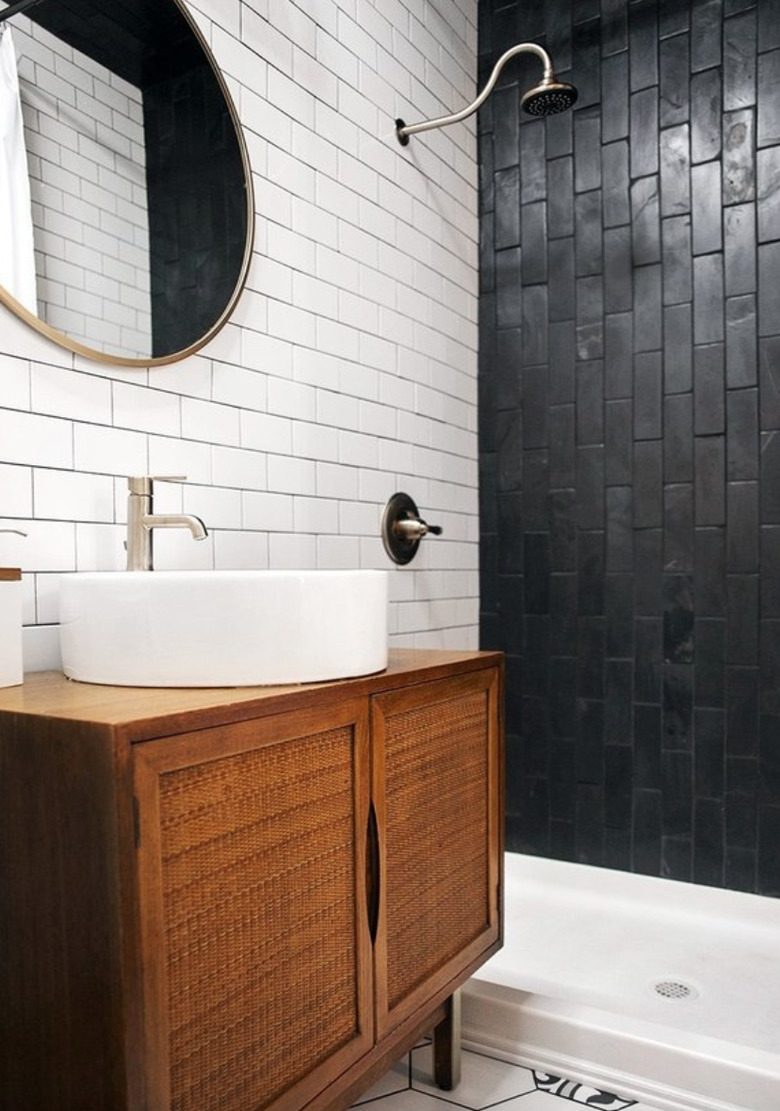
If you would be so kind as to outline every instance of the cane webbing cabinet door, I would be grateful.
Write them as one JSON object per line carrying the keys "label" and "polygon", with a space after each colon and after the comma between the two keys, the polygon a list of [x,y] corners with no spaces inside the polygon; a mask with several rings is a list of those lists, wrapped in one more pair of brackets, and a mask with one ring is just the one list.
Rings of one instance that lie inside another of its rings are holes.
{"label": "cane webbing cabinet door", "polygon": [[363,700],[208,729],[135,746],[135,780],[139,814],[139,852],[148,1111],[277,1111],[301,1106],[332,1077],[340,1074],[373,1046],[371,944],[366,915],[366,837],[369,801],[367,705]]}
{"label": "cane webbing cabinet door", "polygon": [[373,792],[377,818],[381,882],[375,961],[377,1032],[380,1037],[398,1025],[426,999],[453,982],[488,948],[497,946],[500,936],[500,857],[502,841],[500,791],[499,671],[484,670],[376,696],[372,699],[372,738]]}

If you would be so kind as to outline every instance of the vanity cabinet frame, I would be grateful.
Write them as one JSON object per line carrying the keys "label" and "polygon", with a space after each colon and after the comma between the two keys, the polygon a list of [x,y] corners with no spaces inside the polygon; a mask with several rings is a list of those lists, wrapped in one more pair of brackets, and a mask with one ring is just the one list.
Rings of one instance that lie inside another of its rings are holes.
{"label": "vanity cabinet frame", "polygon": [[[344,881],[335,937],[354,937],[354,963],[338,973],[345,998],[354,972],[354,1027],[321,1059],[308,1061],[306,1040],[300,1052],[304,1067],[267,1103],[217,1102],[214,1111],[243,1106],[271,1111],[343,1111],[424,1034],[433,1030],[439,1080],[447,1085],[453,993],[502,942],[503,762],[503,662],[499,653],[393,651],[387,672],[359,679],[298,687],[183,691],[146,691],[69,683],[54,673],[32,676],[24,686],[0,693],[0,993],[7,1003],[0,1016],[0,1111],[213,1111],[187,1098],[171,1103],[170,1012],[191,1020],[187,1005],[170,1006],[167,958],[185,956],[199,921],[185,897],[179,928],[191,939],[179,953],[170,946],[170,892],[189,883],[176,833],[180,814],[187,830],[200,828],[201,782],[225,792],[214,813],[240,804],[244,770],[269,758],[282,785],[288,780],[284,761],[297,744],[306,781],[318,779],[317,744],[324,738],[333,754],[333,789],[324,785],[322,798],[339,798],[332,850]],[[468,838],[469,809],[478,811],[482,848],[474,852],[468,886],[456,876]],[[287,913],[309,915],[308,882],[300,882],[293,898],[279,903]],[[429,805],[409,769],[435,769],[443,770],[428,789]],[[447,892],[458,891],[458,926],[449,950]],[[400,879],[414,863],[429,878],[408,895]],[[309,877],[315,855],[304,847],[289,869]],[[432,932],[404,964],[405,939],[420,929]],[[201,847],[232,837],[233,829],[209,829]],[[303,822],[309,848],[319,843],[317,824]],[[448,835],[443,817],[457,804],[461,810]],[[240,845],[225,867],[244,868]],[[278,813],[306,809],[281,801]],[[312,809],[319,805],[316,783],[309,794]],[[412,906],[407,922],[400,913],[405,901]],[[193,876],[205,874],[196,855]],[[218,884],[221,857],[211,870]]]}

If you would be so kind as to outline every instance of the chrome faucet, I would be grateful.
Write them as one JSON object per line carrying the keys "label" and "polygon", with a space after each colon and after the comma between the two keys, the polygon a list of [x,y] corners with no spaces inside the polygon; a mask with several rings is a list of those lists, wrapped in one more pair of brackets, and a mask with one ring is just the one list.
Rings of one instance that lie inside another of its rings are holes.
{"label": "chrome faucet", "polygon": [[128,571],[151,571],[153,567],[153,528],[188,528],[195,540],[205,540],[208,534],[203,521],[197,516],[190,515],[154,514],[153,509],[154,481],[185,481],[185,476],[139,476],[128,478],[127,538],[126,545]]}

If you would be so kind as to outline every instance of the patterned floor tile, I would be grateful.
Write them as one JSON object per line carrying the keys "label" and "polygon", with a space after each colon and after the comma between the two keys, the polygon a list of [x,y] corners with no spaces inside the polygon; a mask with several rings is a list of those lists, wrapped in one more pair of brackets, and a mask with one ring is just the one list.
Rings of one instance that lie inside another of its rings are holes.
{"label": "patterned floor tile", "polygon": [[455,1091],[443,1092],[432,1083],[431,1046],[426,1046],[412,1052],[412,1088],[446,1100],[470,1111],[479,1111],[491,1105],[508,1100],[536,1089],[533,1073],[528,1069],[473,1052],[464,1051],[462,1055],[462,1080]]}

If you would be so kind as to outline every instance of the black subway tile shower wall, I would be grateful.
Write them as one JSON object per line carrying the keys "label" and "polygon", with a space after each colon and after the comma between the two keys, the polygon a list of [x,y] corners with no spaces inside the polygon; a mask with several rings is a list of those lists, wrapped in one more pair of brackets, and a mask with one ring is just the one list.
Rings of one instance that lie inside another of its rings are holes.
{"label": "black subway tile shower wall", "polygon": [[508,653],[508,847],[512,850],[780,896],[780,4],[725,0],[546,0],[545,4],[480,0],[481,85],[502,51],[531,38],[546,46],[562,79],[574,82],[581,95],[574,111],[541,122],[518,111],[519,93],[539,78],[537,59],[521,58],[506,68],[480,116],[482,236],[480,393],[482,644]]}

